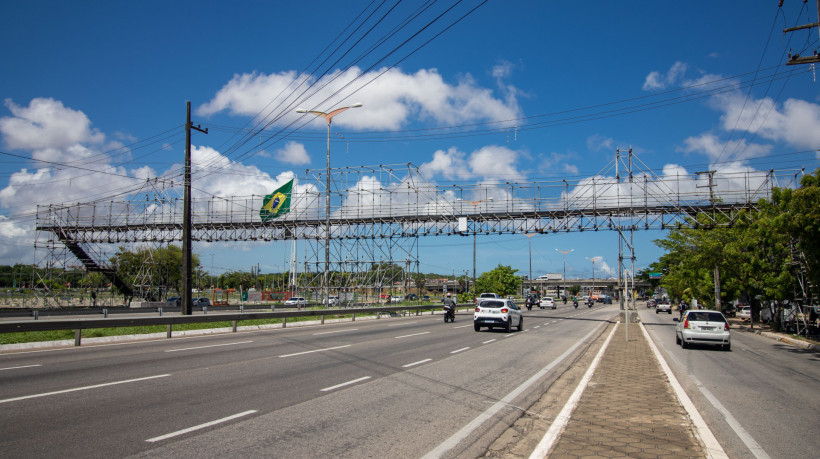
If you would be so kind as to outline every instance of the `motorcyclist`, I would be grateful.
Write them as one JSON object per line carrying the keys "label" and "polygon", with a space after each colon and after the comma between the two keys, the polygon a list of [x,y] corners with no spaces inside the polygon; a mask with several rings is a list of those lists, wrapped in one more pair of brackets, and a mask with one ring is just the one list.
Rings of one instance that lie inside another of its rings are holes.
{"label": "motorcyclist", "polygon": [[448,292],[443,302],[445,311],[445,319],[449,318],[450,320],[454,321],[456,304],[452,297],[452,293]]}
{"label": "motorcyclist", "polygon": [[578,305],[578,301],[577,297],[573,297],[573,305],[577,310]]}

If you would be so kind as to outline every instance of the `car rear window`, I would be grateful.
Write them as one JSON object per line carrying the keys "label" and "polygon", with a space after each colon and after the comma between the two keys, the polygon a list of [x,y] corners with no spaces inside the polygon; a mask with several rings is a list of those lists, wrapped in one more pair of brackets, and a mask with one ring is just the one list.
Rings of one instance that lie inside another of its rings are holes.
{"label": "car rear window", "polygon": [[501,308],[505,306],[507,304],[503,301],[485,300],[481,302],[480,307],[485,308]]}
{"label": "car rear window", "polygon": [[699,311],[690,311],[687,316],[687,319],[691,321],[699,321],[722,322],[726,322],[726,320],[722,314],[717,312]]}

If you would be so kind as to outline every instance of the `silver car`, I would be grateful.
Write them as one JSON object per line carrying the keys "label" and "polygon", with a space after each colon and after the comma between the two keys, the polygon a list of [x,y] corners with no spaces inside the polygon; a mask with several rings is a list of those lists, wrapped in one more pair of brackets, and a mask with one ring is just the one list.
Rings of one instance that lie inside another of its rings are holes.
{"label": "silver car", "polygon": [[479,302],[475,309],[474,316],[474,328],[476,332],[480,331],[481,327],[486,327],[490,329],[497,327],[502,328],[507,332],[511,332],[514,323],[519,331],[523,330],[523,314],[519,307],[512,301],[508,299],[484,299]]}
{"label": "silver car", "polygon": [[731,351],[731,337],[729,329],[729,325],[723,314],[717,311],[701,310],[687,310],[676,325],[676,344],[681,345],[685,349],[691,344],[701,344],[721,346],[724,350]]}

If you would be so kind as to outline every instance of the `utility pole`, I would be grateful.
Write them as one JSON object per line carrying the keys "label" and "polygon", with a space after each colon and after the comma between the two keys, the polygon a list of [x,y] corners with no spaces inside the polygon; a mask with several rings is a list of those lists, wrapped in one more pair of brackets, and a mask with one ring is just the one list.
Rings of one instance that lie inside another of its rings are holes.
{"label": "utility pole", "polygon": [[[809,64],[820,63],[820,56],[815,48],[813,56],[800,56],[798,53],[793,55],[789,52],[789,59],[786,64],[787,65]],[[803,25],[784,29],[783,34],[799,30],[800,30],[818,27],[818,32],[820,36],[820,0],[817,0],[817,6],[818,22]],[[781,0],[779,4],[782,8],[783,0]]]}
{"label": "utility pole", "polygon": [[182,280],[181,305],[181,315],[192,315],[192,272],[191,268],[192,258],[191,227],[192,229],[191,208],[191,129],[207,134],[208,128],[202,129],[199,125],[193,126],[191,120],[191,103],[187,100],[186,107],[186,122],[185,126],[186,136],[185,156],[184,165],[184,194],[183,227]]}

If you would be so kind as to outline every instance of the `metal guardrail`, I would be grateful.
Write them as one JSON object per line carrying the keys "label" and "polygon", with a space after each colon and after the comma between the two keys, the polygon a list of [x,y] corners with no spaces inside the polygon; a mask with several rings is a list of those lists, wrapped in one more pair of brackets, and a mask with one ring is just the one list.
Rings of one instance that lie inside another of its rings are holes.
{"label": "metal guardrail", "polygon": [[[263,312],[249,312],[187,315],[121,318],[99,318],[55,320],[35,320],[0,322],[0,333],[29,332],[63,330],[75,330],[75,346],[81,346],[82,330],[101,328],[112,328],[159,325],[167,325],[167,338],[172,338],[172,327],[176,325],[196,323],[232,322],[233,333],[237,331],[237,324],[242,321],[262,319],[282,319],[282,326],[286,328],[287,318],[302,317],[321,317],[321,323],[324,324],[325,316],[346,315],[351,315],[354,322],[357,314],[363,314],[404,311],[415,311],[415,315],[419,315],[422,311],[442,309],[442,305],[420,305],[416,306],[391,306],[368,308],[324,309]],[[465,307],[469,304],[463,304],[458,307]]]}

